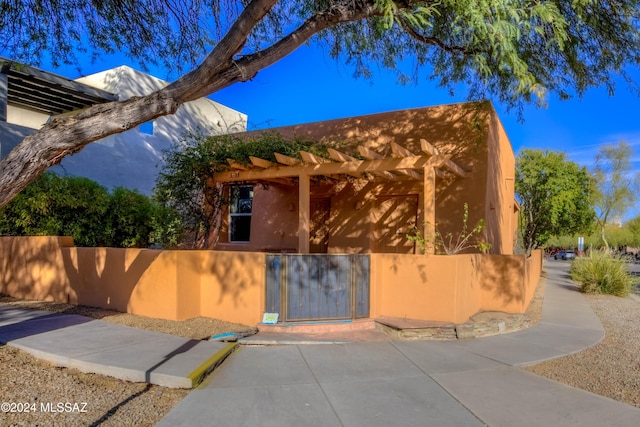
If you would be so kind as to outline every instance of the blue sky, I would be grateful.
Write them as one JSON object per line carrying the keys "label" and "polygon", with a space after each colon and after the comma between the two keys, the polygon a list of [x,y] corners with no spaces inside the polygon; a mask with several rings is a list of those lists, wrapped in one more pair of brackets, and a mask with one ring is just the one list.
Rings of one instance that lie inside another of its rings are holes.
{"label": "blue sky", "polygon": [[[212,99],[249,115],[249,129],[256,129],[317,121],[464,101],[467,94],[462,90],[454,96],[425,79],[412,86],[397,85],[395,74],[382,70],[376,70],[373,80],[354,79],[352,69],[331,59],[318,47],[303,47],[278,63],[258,74],[252,81],[234,85],[212,95]],[[614,96],[609,96],[604,88],[591,89],[582,99],[559,101],[551,93],[545,110],[530,105],[524,112],[525,123],[520,123],[514,111],[509,112],[502,104],[494,103],[516,154],[522,148],[537,148],[565,151],[574,162],[590,167],[600,146],[625,140],[631,144],[636,152],[633,161],[636,170],[640,171],[640,97],[629,91],[626,83],[620,82]],[[136,68],[136,64],[128,63],[120,58],[107,58],[99,63],[83,67],[82,72],[88,74],[123,64]],[[74,78],[79,76],[70,70],[56,70],[67,77]],[[156,77],[165,78],[167,72],[150,70]],[[632,70],[635,81],[640,81],[640,70]],[[629,213],[626,218],[640,214],[638,210]]]}

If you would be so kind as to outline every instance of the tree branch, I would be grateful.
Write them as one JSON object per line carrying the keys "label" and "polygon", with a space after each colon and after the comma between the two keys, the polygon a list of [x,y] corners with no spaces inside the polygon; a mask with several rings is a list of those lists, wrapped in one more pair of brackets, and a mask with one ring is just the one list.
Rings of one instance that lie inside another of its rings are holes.
{"label": "tree branch", "polygon": [[408,35],[419,42],[435,46],[447,52],[455,54],[474,55],[482,52],[481,50],[475,49],[469,49],[463,46],[453,46],[446,44],[441,40],[437,38],[424,35],[419,33],[412,27],[402,17],[398,17],[398,22]]}
{"label": "tree branch", "polygon": [[197,68],[163,89],[146,96],[125,101],[94,106],[72,117],[56,120],[25,139],[0,162],[0,207],[5,205],[33,180],[48,168],[59,163],[64,156],[78,152],[90,143],[110,135],[126,131],[140,124],[161,116],[172,114],[184,103],[206,96],[232,84],[250,79],[258,72],[288,55],[320,31],[342,23],[365,19],[380,14],[374,7],[373,0],[347,0],[330,6],[327,10],[317,13],[306,20],[302,25],[273,45],[261,51],[234,60],[234,56],[240,52],[254,28],[276,4],[278,0],[253,0],[242,12],[225,36]]}
{"label": "tree branch", "polygon": [[[380,13],[374,9],[373,1],[347,1],[343,3],[335,4],[323,12],[319,12],[307,19],[302,25],[274,44],[262,50],[235,60],[230,57],[226,67],[216,67],[217,75],[206,71],[207,77],[200,76],[195,80],[193,90],[188,92],[188,97],[187,101],[206,96],[232,84],[238,82],[242,82],[252,79],[261,70],[277,62],[291,53],[307,41],[314,35],[323,30],[343,23],[356,21],[379,15]],[[166,89],[171,91],[173,86],[192,84],[186,81],[186,76]],[[212,58],[212,53],[207,59]]]}
{"label": "tree branch", "polygon": [[308,19],[294,31],[270,47],[256,53],[242,57],[237,62],[238,67],[242,69],[245,75],[252,77],[259,71],[273,64],[294,51],[316,34],[325,29],[344,23],[357,21],[380,15],[375,9],[372,1],[362,1],[360,2],[349,2],[333,5],[325,11],[317,13]]}
{"label": "tree branch", "polygon": [[49,167],[59,164],[64,156],[78,152],[90,143],[110,135],[126,131],[140,124],[158,117],[174,113],[180,105],[160,92],[156,92],[144,97],[137,97],[124,101],[95,105],[72,117],[56,119],[45,125],[38,131],[24,139],[0,161],[0,172],[2,176],[0,191],[0,208],[6,204],[26,186]]}
{"label": "tree branch", "polygon": [[219,74],[228,70],[233,64],[234,56],[241,51],[251,33],[255,27],[275,5],[279,0],[253,0],[243,11],[223,38],[198,67],[164,89],[168,94],[181,104],[208,95],[214,91],[206,92]]}

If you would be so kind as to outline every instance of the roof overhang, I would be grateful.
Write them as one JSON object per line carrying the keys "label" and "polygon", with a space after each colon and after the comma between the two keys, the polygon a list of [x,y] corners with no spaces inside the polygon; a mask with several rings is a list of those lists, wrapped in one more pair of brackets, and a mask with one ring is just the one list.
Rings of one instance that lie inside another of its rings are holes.
{"label": "roof overhang", "polygon": [[57,115],[85,108],[96,104],[117,101],[117,97],[113,94],[66,78],[52,73],[46,72],[30,66],[18,63],[0,56],[0,73],[7,75],[7,104],[49,115]]}

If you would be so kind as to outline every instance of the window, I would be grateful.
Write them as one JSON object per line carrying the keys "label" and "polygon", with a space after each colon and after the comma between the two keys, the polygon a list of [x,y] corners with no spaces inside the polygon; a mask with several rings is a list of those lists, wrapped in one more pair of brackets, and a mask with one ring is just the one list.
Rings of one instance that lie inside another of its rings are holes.
{"label": "window", "polygon": [[154,133],[154,121],[150,121],[139,125],[138,129],[140,133],[149,135],[153,135]]}
{"label": "window", "polygon": [[229,220],[229,242],[249,242],[250,238],[251,216],[252,210],[253,190],[253,186],[231,186],[230,191]]}

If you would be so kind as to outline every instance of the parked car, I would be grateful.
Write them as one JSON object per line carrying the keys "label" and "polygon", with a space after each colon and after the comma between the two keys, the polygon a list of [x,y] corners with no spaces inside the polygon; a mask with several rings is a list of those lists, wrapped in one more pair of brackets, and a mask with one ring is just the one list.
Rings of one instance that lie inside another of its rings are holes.
{"label": "parked car", "polygon": [[565,250],[557,252],[554,256],[554,259],[558,260],[559,259],[564,260],[575,259],[575,253],[572,251],[563,251]]}

